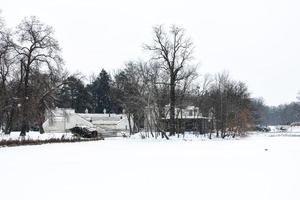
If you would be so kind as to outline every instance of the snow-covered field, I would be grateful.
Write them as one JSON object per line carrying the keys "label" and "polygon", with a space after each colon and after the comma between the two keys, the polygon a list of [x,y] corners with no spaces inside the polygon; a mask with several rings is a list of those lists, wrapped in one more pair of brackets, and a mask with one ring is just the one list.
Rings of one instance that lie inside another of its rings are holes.
{"label": "snow-covered field", "polygon": [[61,144],[52,144],[33,146],[25,146],[6,148],[0,148],[0,199],[7,200],[13,199],[18,200],[46,200],[68,200],[94,200],[105,199],[155,200],[159,199],[170,200],[180,199],[185,200],[209,200],[213,199],[220,200],[300,200],[300,137],[270,137],[253,134],[249,137],[237,140],[214,140],[192,139],[177,139],[169,141],[163,140],[142,140],[137,138],[113,138],[102,141]]}

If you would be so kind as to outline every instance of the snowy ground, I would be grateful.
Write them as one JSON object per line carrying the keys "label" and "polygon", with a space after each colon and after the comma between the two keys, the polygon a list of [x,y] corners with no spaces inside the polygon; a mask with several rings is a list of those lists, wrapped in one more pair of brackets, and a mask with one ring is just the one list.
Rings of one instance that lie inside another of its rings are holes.
{"label": "snowy ground", "polygon": [[300,200],[300,137],[270,137],[253,134],[252,136],[238,140],[228,140],[178,139],[169,141],[163,140],[143,140],[136,138],[113,138],[102,141],[61,144],[51,144],[36,146],[25,146],[6,148],[0,148],[0,199],[11,200],[27,199],[36,200],[45,199],[54,200],[65,199],[80,200],[84,199],[91,200],[106,199],[155,200],[159,199],[170,200],[180,199],[185,200],[209,200],[213,199],[220,200]]}

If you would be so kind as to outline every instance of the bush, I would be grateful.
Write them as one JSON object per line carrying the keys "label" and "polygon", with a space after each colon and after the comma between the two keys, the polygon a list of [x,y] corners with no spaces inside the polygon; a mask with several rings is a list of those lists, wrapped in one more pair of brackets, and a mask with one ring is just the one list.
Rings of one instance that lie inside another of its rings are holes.
{"label": "bush", "polygon": [[4,140],[0,140],[0,147],[9,147],[14,146],[31,145],[37,145],[55,143],[70,143],[77,142],[92,141],[101,140],[104,138],[97,138],[83,139],[79,137],[71,138],[67,138],[61,137],[63,138],[52,138],[47,140],[43,140],[25,139],[14,139]]}
{"label": "bush", "polygon": [[85,127],[80,127],[76,126],[78,127],[74,127],[70,129],[71,132],[74,136],[84,138],[99,138],[97,137],[103,138],[101,134],[99,134],[96,130],[92,129],[89,129]]}

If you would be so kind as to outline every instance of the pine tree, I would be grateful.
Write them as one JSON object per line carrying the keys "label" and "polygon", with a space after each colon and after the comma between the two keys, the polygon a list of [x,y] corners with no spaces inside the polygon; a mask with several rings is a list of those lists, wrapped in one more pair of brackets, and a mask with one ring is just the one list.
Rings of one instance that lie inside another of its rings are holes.
{"label": "pine tree", "polygon": [[93,100],[93,104],[92,108],[93,112],[98,113],[103,113],[105,108],[106,112],[111,112],[112,102],[111,104],[110,89],[111,79],[108,73],[103,69],[102,69],[96,80],[89,85],[88,84],[88,89],[91,94]]}
{"label": "pine tree", "polygon": [[59,101],[58,106],[64,108],[71,108],[75,109],[75,112],[81,113],[85,112],[86,109],[90,109],[91,107],[90,99],[91,99],[86,87],[84,86],[83,82],[79,79],[73,76],[69,77],[66,82],[61,89],[59,93]]}

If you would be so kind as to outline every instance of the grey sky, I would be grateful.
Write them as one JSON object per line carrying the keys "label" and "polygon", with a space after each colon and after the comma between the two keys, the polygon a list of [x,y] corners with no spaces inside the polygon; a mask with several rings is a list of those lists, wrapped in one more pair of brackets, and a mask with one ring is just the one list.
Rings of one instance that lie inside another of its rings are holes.
{"label": "grey sky", "polygon": [[1,0],[0,8],[8,26],[12,27],[18,24],[24,16],[36,15],[42,21],[54,27],[58,39],[63,50],[63,56],[66,62],[66,67],[72,71],[79,71],[84,74],[99,73],[100,69],[104,68],[109,71],[122,67],[127,60],[140,58],[143,53],[142,44],[151,41],[152,26],[159,24],[167,25],[176,24],[185,28],[195,44],[195,63],[200,63],[199,73],[214,73],[226,70],[230,72],[232,78],[246,82],[254,97],[264,97],[266,104],[273,105],[294,101],[297,93],[300,89],[300,0],[253,0],[249,1],[235,0],[209,0],[205,1],[197,0],[153,0],[149,1],[133,0],[111,0],[107,1],[77,0],[50,0],[46,1],[36,0]]}

